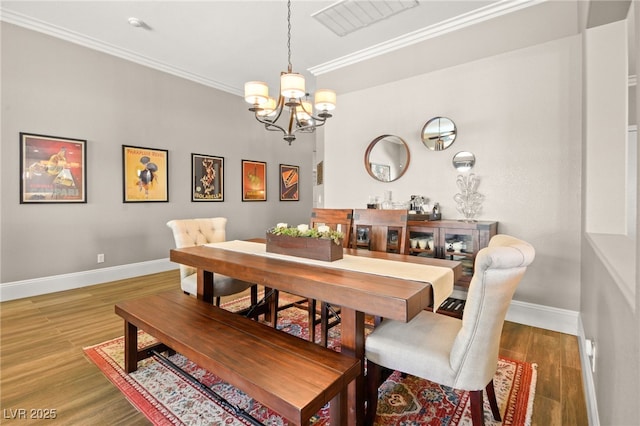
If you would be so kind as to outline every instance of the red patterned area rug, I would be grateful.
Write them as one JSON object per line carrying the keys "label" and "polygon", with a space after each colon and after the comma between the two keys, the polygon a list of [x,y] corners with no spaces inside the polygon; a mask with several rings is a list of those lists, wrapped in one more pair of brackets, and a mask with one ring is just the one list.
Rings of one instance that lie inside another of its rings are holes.
{"label": "red patterned area rug", "polygon": [[[127,398],[142,413],[155,425],[251,425],[248,421],[238,416],[200,388],[154,357],[141,361],[136,372],[127,375],[123,370],[124,346],[122,337],[83,349],[87,356]],[[376,425],[388,425],[471,426],[468,393],[458,391],[410,376],[403,378],[396,371],[381,385]],[[494,381],[498,402],[503,418],[503,423],[493,421],[489,406],[485,400],[485,425],[530,425],[536,380],[537,368],[535,364],[524,363],[500,358]],[[175,354],[169,358],[175,364],[236,406],[241,408],[253,417],[266,425],[288,425],[289,423],[279,415],[179,354]],[[308,334],[305,311],[295,308],[279,312],[279,329],[306,338]],[[313,426],[329,425],[328,408],[324,407],[312,420]],[[331,346],[339,350],[339,326],[331,330]],[[145,345],[153,341],[153,337],[141,332],[138,343]],[[232,304],[230,308],[235,309],[237,304]]]}

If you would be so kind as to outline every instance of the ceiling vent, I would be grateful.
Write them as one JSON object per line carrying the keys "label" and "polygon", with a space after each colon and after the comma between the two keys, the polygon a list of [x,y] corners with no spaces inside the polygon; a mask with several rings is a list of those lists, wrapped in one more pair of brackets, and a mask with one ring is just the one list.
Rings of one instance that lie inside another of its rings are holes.
{"label": "ceiling vent", "polygon": [[405,10],[418,6],[418,0],[341,0],[313,14],[311,16],[339,36],[343,36],[389,17]]}

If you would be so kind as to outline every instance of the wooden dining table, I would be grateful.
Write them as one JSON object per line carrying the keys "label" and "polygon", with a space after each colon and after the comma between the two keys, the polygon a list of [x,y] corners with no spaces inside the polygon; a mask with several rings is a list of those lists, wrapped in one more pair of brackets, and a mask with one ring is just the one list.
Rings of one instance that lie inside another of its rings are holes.
{"label": "wooden dining table", "polygon": [[[255,255],[208,246],[197,246],[170,250],[170,261],[197,268],[197,298],[213,303],[213,274],[218,273],[307,298],[323,301],[341,307],[341,352],[364,360],[365,314],[407,322],[432,304],[432,290],[429,283],[361,272],[337,269],[328,266],[303,264],[289,259]],[[344,255],[371,257],[381,259],[422,264],[426,267],[436,266],[453,269],[453,282],[461,275],[461,262],[397,254],[354,249],[344,249]],[[365,408],[364,363],[361,363],[363,373],[348,386],[348,425],[363,425]]]}

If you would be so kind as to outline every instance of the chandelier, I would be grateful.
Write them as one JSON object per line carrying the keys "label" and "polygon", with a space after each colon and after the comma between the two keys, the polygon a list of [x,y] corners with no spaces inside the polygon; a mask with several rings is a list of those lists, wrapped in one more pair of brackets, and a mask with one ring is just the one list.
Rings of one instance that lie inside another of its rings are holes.
{"label": "chandelier", "polygon": [[[291,0],[288,0],[287,6],[288,12],[287,16],[288,30],[287,37],[288,59],[288,67],[287,72],[282,72],[280,78],[280,90],[277,100],[269,96],[269,89],[267,83],[260,81],[252,81],[245,83],[245,101],[252,105],[248,110],[254,112],[256,120],[265,125],[266,130],[284,132],[284,138],[289,144],[296,139],[295,133],[299,132],[308,133],[314,132],[316,128],[324,125],[327,119],[331,117],[330,111],[336,108],[336,95],[335,91],[327,89],[316,90],[314,104],[317,114],[313,115],[313,108],[305,88],[305,80],[303,75],[292,71],[291,54]],[[284,115],[283,123],[278,125],[278,121]]]}

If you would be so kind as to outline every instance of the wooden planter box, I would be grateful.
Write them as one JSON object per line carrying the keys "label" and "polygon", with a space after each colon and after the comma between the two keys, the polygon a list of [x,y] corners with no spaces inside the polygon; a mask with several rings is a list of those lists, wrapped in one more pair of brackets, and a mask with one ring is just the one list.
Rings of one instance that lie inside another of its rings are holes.
{"label": "wooden planter box", "polygon": [[343,258],[343,246],[334,243],[332,239],[327,239],[300,237],[293,237],[281,235],[275,235],[270,233],[266,233],[266,251],[272,253],[301,257],[318,260],[327,261],[335,261]]}

